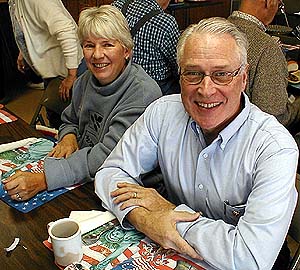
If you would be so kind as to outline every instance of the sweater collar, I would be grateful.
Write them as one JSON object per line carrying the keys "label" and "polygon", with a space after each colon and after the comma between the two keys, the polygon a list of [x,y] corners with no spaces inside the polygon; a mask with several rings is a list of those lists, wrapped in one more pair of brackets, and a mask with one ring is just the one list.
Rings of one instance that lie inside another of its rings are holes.
{"label": "sweater collar", "polygon": [[107,85],[103,86],[100,85],[98,80],[97,79],[93,74],[92,77],[92,84],[94,89],[99,93],[104,96],[108,96],[113,94],[121,88],[124,83],[127,79],[130,73],[132,65],[132,61],[130,60],[127,65],[125,69],[123,71],[114,81]]}
{"label": "sweater collar", "polygon": [[259,19],[252,15],[239,11],[234,11],[231,16],[232,17],[234,17],[241,18],[254,23],[263,31],[265,32],[266,31],[266,27],[265,26]]}

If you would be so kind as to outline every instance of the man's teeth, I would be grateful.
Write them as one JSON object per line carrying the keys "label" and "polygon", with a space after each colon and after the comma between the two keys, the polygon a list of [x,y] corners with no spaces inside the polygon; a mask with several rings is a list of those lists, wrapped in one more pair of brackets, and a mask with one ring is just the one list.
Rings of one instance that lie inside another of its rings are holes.
{"label": "man's teeth", "polygon": [[108,64],[100,64],[94,63],[94,66],[98,68],[102,68],[103,67],[108,66]]}
{"label": "man's teeth", "polygon": [[202,103],[198,102],[198,104],[200,107],[207,108],[212,108],[217,106],[221,103],[220,102],[216,103]]}

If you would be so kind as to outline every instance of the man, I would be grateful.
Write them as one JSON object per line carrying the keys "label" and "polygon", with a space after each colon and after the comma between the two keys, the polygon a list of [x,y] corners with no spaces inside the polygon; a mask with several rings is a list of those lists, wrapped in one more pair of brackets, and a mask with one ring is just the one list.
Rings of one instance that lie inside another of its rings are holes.
{"label": "man", "polygon": [[[222,18],[209,18],[189,27],[182,35],[177,46],[177,59],[181,72],[181,95],[166,96],[151,104],[144,113],[124,135],[96,175],[95,189],[104,206],[116,215],[123,227],[128,228],[133,226],[166,249],[171,249],[194,258],[198,264],[201,258],[213,268],[225,270],[242,269],[271,269],[287,233],[297,199],[297,193],[295,187],[295,176],[298,153],[297,146],[288,131],[272,116],[265,113],[249,102],[248,97],[243,93],[247,80],[247,41],[244,35],[232,24]],[[158,162],[161,168],[168,195],[167,199],[160,197],[156,191],[141,186],[140,175],[153,169]]]}
{"label": "man", "polygon": [[[166,94],[179,93],[180,91],[180,87],[178,81],[178,68],[176,62],[176,45],[180,34],[178,25],[174,17],[164,12],[169,4],[170,0],[115,0],[112,4],[122,11],[127,20],[134,40],[133,61],[134,62],[142,66],[147,73],[158,83],[164,95]],[[146,16],[152,13],[150,12],[157,12],[147,18]],[[131,31],[135,28],[135,34]],[[143,23],[143,19],[146,19]]]}
{"label": "man", "polygon": [[234,24],[245,33],[249,42],[248,55],[248,61],[250,65],[249,76],[249,83],[246,92],[249,97],[251,102],[258,106],[260,109],[273,115],[293,133],[299,131],[300,111],[300,98],[298,98],[292,104],[288,99],[287,86],[287,82],[288,73],[286,59],[281,49],[276,41],[271,36],[266,33],[266,26],[272,22],[277,12],[281,1],[279,0],[242,0],[239,11],[234,11],[232,15],[228,18]]}

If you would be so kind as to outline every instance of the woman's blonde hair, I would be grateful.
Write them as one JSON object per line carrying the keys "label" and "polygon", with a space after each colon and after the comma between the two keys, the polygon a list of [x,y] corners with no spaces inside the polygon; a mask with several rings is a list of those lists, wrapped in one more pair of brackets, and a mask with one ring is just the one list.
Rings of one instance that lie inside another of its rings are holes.
{"label": "woman's blonde hair", "polygon": [[99,37],[115,40],[119,41],[124,47],[131,50],[133,47],[133,42],[130,31],[129,27],[125,18],[121,12],[116,7],[109,5],[103,5],[99,7],[93,7],[83,10],[80,14],[78,25],[78,34],[81,45],[85,39],[90,36]]}

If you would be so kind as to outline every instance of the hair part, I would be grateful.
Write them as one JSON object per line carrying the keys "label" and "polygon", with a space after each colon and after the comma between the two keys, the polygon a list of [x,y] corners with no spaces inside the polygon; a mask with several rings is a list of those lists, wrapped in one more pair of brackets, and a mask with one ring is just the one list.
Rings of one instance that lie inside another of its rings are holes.
{"label": "hair part", "polygon": [[180,66],[183,55],[184,48],[187,41],[191,36],[196,35],[207,34],[216,37],[220,36],[229,35],[235,40],[238,50],[239,58],[240,56],[241,65],[246,66],[247,64],[247,56],[248,42],[245,34],[238,30],[236,26],[224,18],[216,17],[212,17],[210,18],[201,20],[198,24],[193,24],[188,27],[181,35],[178,42],[177,47],[177,60],[178,66]]}
{"label": "hair part", "polygon": [[86,38],[91,36],[104,38],[118,41],[126,48],[130,50],[133,48],[133,40],[131,36],[130,30],[127,22],[121,11],[115,7],[110,5],[102,5],[99,7],[93,7],[85,9],[80,13],[78,24],[78,36],[81,43],[82,44]]}

